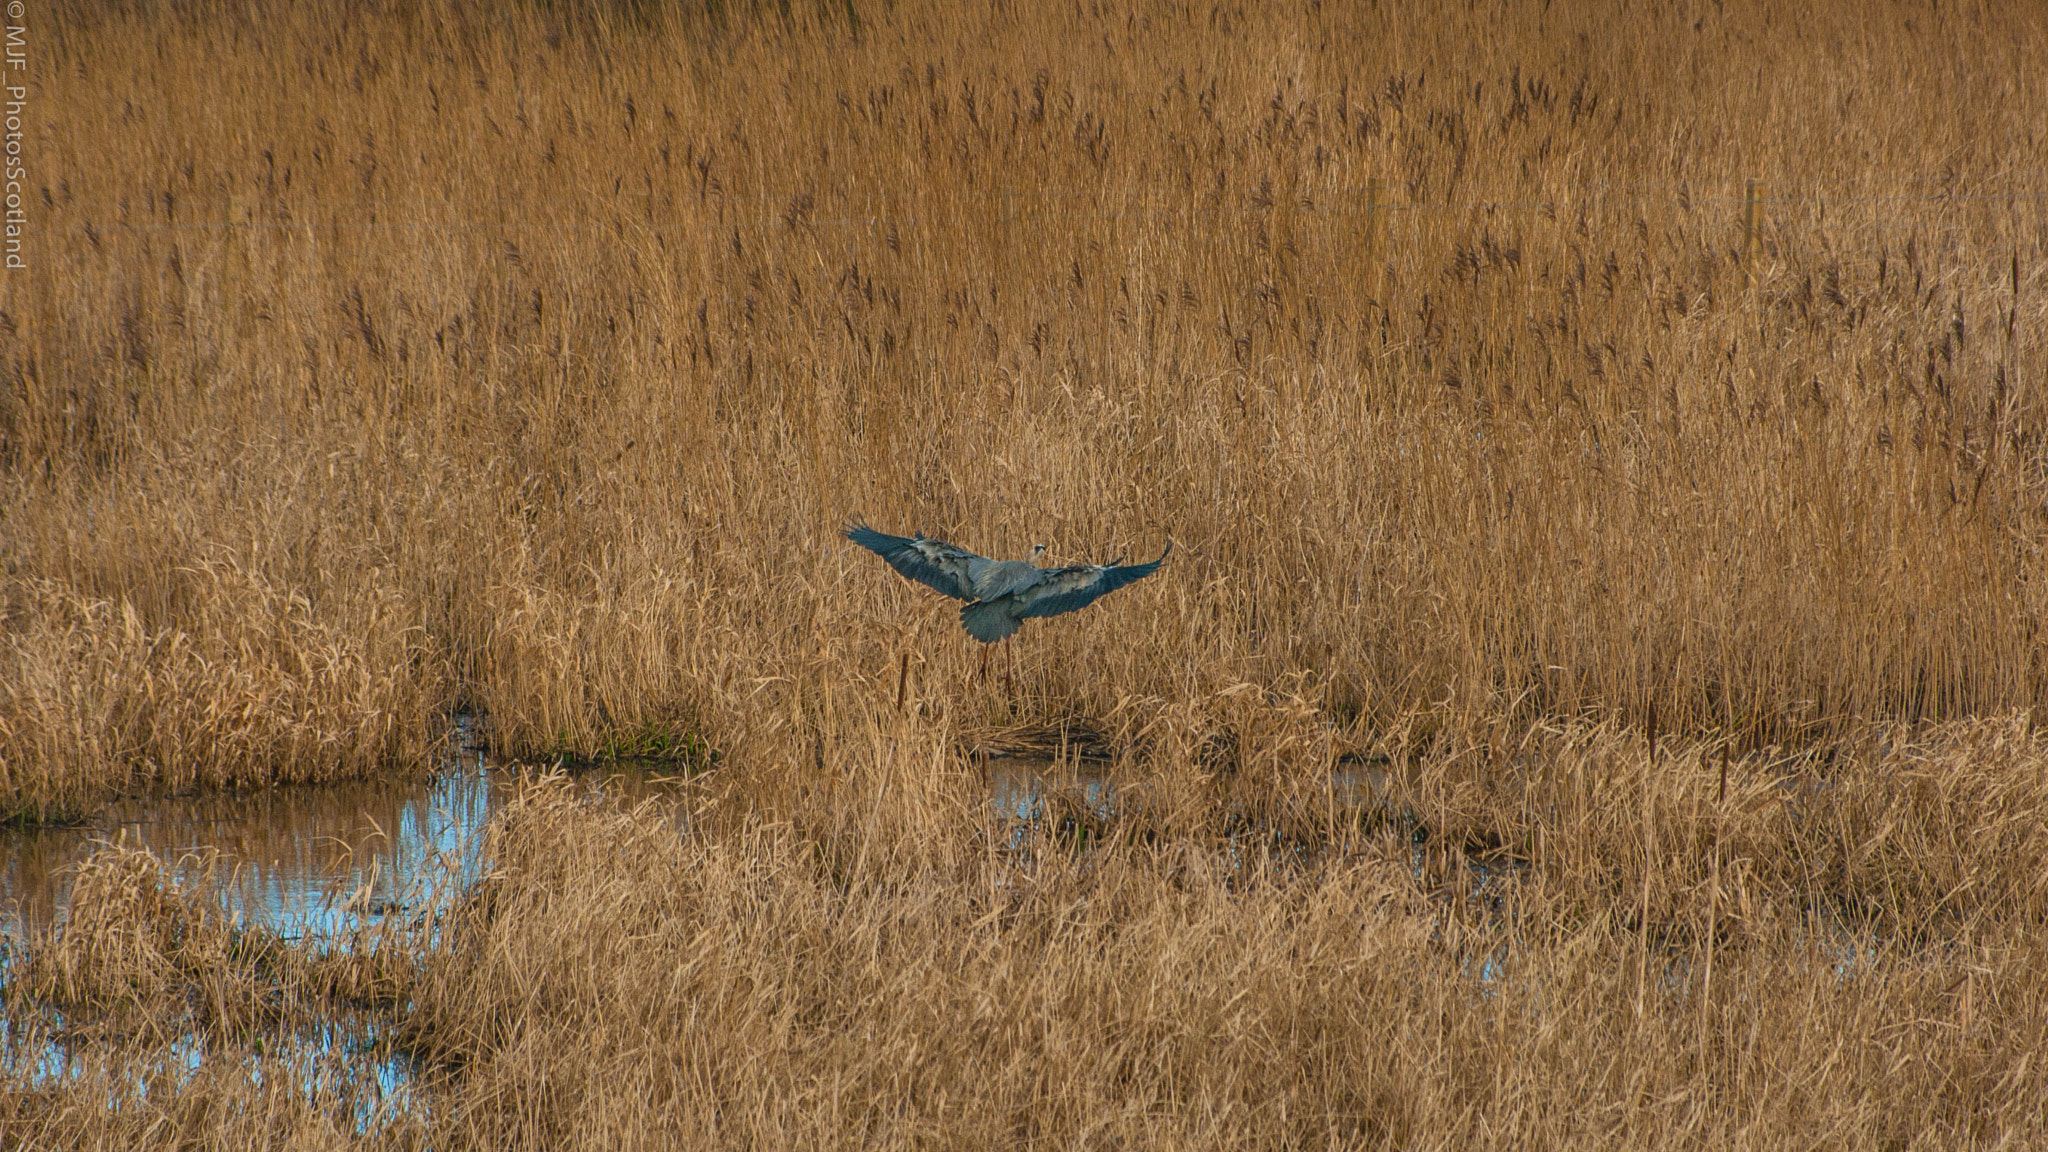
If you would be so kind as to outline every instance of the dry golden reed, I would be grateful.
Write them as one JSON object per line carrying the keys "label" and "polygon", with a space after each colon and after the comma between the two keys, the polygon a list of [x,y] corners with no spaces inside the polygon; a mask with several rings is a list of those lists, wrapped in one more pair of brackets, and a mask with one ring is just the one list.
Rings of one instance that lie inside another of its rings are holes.
{"label": "dry golden reed", "polygon": [[[685,837],[652,811],[595,816],[541,786],[497,828],[498,875],[409,948],[404,1011],[386,1005],[433,1103],[401,1146],[1774,1146],[2040,1143],[2045,752],[2030,719],[2043,694],[2044,354],[2048,20],[2024,6],[1565,3],[1542,5],[838,5],[672,10],[656,6],[59,8],[39,30],[33,272],[0,278],[0,805],[33,816],[81,810],[117,790],[243,785],[426,768],[449,711],[481,710],[501,751],[536,755],[664,746],[716,765]],[[985,681],[951,610],[838,538],[854,516],[1001,555],[1175,556],[1159,578],[1021,635]],[[218,1066],[129,1109],[106,1090],[175,1056],[107,1043],[78,1078],[14,1105],[48,1144],[199,1133],[356,1131],[342,1111],[299,1111]],[[1078,807],[1012,854],[964,749],[1014,729],[1085,734],[1116,749],[1117,811]],[[1381,805],[1347,808],[1331,772]]]}
{"label": "dry golden reed", "polygon": [[9,590],[23,626],[6,633],[0,664],[0,782],[19,810],[47,818],[87,812],[110,791],[141,786],[180,791],[200,787],[254,787],[278,781],[368,774],[419,761],[438,736],[432,659],[418,626],[408,627],[390,598],[349,613],[350,634],[316,616],[305,594],[289,592],[224,558],[175,575],[192,602],[174,623],[151,630],[132,600],[95,599],[50,580],[16,581]]}
{"label": "dry golden reed", "polygon": [[[2048,743],[2011,729],[1934,729],[1920,742],[1846,748],[1825,776],[1738,762],[1723,802],[1717,765],[1680,746],[1650,774],[1639,735],[1590,729],[1544,736],[1550,778],[1522,790],[1477,779],[1450,749],[1400,768],[1389,792],[1431,826],[1325,818],[1321,846],[1179,830],[1147,796],[1217,787],[1214,774],[1166,768],[1127,787],[1139,818],[1112,817],[1105,842],[1080,852],[1055,829],[989,829],[983,778],[938,736],[877,727],[841,764],[839,804],[806,804],[787,822],[728,812],[714,794],[685,812],[594,804],[557,779],[532,782],[492,826],[488,878],[337,952],[234,933],[144,855],[111,850],[87,865],[69,926],[45,939],[10,997],[10,1126],[35,1147],[146,1147],[183,1138],[416,1148],[908,1147],[1126,1145],[1218,1147],[1582,1147],[2029,1146],[2041,1140],[2048,1015],[2037,868],[2048,808]],[[376,1021],[355,1073],[290,1046],[293,1027],[343,1006]],[[366,1114],[360,1064],[397,1057],[410,1072],[415,1106]],[[73,1054],[67,1077],[37,1076],[34,1043],[56,1038]],[[1482,830],[1545,846],[1530,854],[1482,847]]]}
{"label": "dry golden reed", "polygon": [[[2042,327],[2042,173],[2031,167],[2039,19],[1992,9],[1817,10],[1796,21],[1740,6],[1621,13],[1579,4],[1538,13],[1232,9],[795,11],[698,19],[656,10],[202,10],[183,19],[77,10],[43,30],[40,158],[35,271],[0,283],[9,386],[0,405],[10,635],[52,628],[39,587],[103,608],[91,618],[211,645],[209,565],[268,590],[266,629],[298,617],[359,650],[378,682],[355,697],[403,736],[249,737],[294,755],[193,768],[199,778],[313,774],[421,755],[433,707],[487,707],[508,747],[594,751],[615,733],[688,728],[781,757],[915,652],[921,696],[979,721],[1102,716],[1127,695],[1167,699],[1303,673],[1318,704],[1380,728],[1413,710],[1628,715],[1779,740],[1842,717],[1938,718],[2037,703],[2042,421],[2031,375]],[[851,515],[1012,555],[1043,539],[1060,558],[1179,548],[1170,580],[1023,637],[1021,690],[1001,698],[962,683],[971,653],[946,613],[836,538]],[[96,687],[7,705],[16,804],[75,793],[86,776],[185,778],[130,751],[65,760],[83,710],[136,674],[53,653],[44,678]],[[1746,178],[1767,180],[1752,244],[1742,230]],[[285,661],[294,692],[334,693]]]}

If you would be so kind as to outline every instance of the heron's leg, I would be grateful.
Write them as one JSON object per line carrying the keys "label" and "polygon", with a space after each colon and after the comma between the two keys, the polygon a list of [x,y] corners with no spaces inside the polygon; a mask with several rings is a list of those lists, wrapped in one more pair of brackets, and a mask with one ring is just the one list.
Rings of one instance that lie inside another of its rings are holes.
{"label": "heron's leg", "polygon": [[979,681],[986,682],[989,646],[984,644],[982,650],[983,655],[978,676]]}

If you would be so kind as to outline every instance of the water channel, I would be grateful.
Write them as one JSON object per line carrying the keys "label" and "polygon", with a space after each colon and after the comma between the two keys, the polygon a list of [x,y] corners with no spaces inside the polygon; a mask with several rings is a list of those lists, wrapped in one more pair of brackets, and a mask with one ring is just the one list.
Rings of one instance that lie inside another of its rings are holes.
{"label": "water channel", "polygon": [[[455,751],[439,775],[417,780],[389,779],[118,801],[82,824],[0,831],[0,942],[20,942],[59,923],[76,866],[106,843],[147,849],[167,865],[182,889],[208,897],[247,927],[259,927],[292,939],[341,939],[371,919],[432,901],[441,885],[466,883],[479,873],[487,824],[518,788],[519,770],[489,761],[467,721],[457,725]],[[576,778],[585,791],[632,801],[666,790],[669,777],[659,765],[630,764]]]}

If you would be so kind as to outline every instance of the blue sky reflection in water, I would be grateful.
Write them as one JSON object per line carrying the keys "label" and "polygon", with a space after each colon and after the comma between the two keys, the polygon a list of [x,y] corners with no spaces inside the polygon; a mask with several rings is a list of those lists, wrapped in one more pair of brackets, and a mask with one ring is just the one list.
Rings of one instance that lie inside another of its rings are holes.
{"label": "blue sky reflection in water", "polygon": [[[521,771],[494,765],[471,743],[465,740],[438,777],[131,800],[111,805],[81,827],[0,831],[0,986],[31,939],[61,925],[78,865],[110,842],[147,849],[165,863],[180,888],[250,927],[322,948],[351,948],[362,929],[387,916],[407,916],[444,906],[482,873],[488,823],[520,789]],[[32,1086],[76,1077],[110,1057],[130,1064],[133,1092],[181,1083],[205,1067],[218,1071],[240,1068],[259,1086],[266,1077],[287,1076],[307,1098],[337,1106],[359,1133],[372,1134],[422,1107],[405,1060],[378,1039],[389,1017],[350,1010],[238,1039],[211,1037],[202,1029],[170,1036],[164,1044],[118,1053],[104,1048],[98,1023],[46,1007],[0,1017],[0,1080]],[[575,778],[574,787],[590,803],[633,803],[656,796],[681,797],[665,765],[625,765],[589,771]]]}
{"label": "blue sky reflection in water", "polygon": [[[432,905],[445,885],[464,886],[479,874],[488,822],[517,791],[519,772],[488,763],[481,751],[465,747],[437,777],[410,781],[384,780],[118,802],[82,826],[0,832],[0,942],[21,942],[30,932],[54,926],[67,901],[74,869],[104,842],[146,848],[170,866],[178,883],[202,899],[215,901],[247,927],[260,927],[294,939],[345,941],[354,930],[380,917]],[[576,781],[589,798],[641,799],[664,789],[662,768],[629,765],[590,771]]]}
{"label": "blue sky reflection in water", "polygon": [[478,872],[487,821],[511,791],[516,778],[469,757],[465,766],[429,781],[375,782],[118,802],[83,827],[10,831],[0,843],[0,933],[15,941],[55,925],[68,899],[74,868],[105,842],[146,848],[169,866],[180,886],[216,903],[248,927],[264,927],[287,937],[343,939],[367,921],[431,898],[437,885],[464,882]]}
{"label": "blue sky reflection in water", "polygon": [[[122,1048],[114,1058],[127,1074],[112,1082],[110,1107],[146,1103],[155,1092],[178,1091],[206,1068],[215,1075],[240,1073],[256,1089],[282,1078],[308,1100],[322,1101],[359,1135],[374,1136],[405,1119],[420,1120],[426,1103],[414,1084],[408,1059],[377,1043],[378,1023],[345,1014],[312,1027],[269,1034],[263,1044],[209,1038],[201,1029],[178,1034],[151,1048]],[[32,1027],[24,1034],[16,1022],[0,1018],[0,1073],[9,1083],[34,1089],[93,1074],[93,1041],[62,1037],[61,1032]]]}
{"label": "blue sky reflection in water", "polygon": [[1046,800],[1051,795],[1063,792],[1070,793],[1097,816],[1106,818],[1114,814],[1114,797],[1111,782],[1106,772],[1084,764],[1077,766],[1070,764],[1063,770],[1051,760],[1025,757],[996,757],[989,760],[987,767],[992,810],[999,819],[1027,822],[1042,819],[1046,814]]}

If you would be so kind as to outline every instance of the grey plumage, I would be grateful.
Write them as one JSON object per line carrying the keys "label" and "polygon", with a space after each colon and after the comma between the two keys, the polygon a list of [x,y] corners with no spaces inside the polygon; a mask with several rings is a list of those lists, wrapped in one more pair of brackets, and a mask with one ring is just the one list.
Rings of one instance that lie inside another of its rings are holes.
{"label": "grey plumage", "polygon": [[[1026,561],[998,561],[979,556],[955,545],[918,534],[909,538],[887,535],[858,522],[845,530],[847,538],[882,557],[902,575],[955,599],[970,601],[961,611],[962,625],[977,639],[988,644],[1015,634],[1024,619],[1057,615],[1083,608],[1103,595],[1155,573],[1173,549],[1170,541],[1157,561],[1134,565],[1079,565],[1048,569]],[[1043,557],[1044,545],[1034,548],[1034,559]]]}

